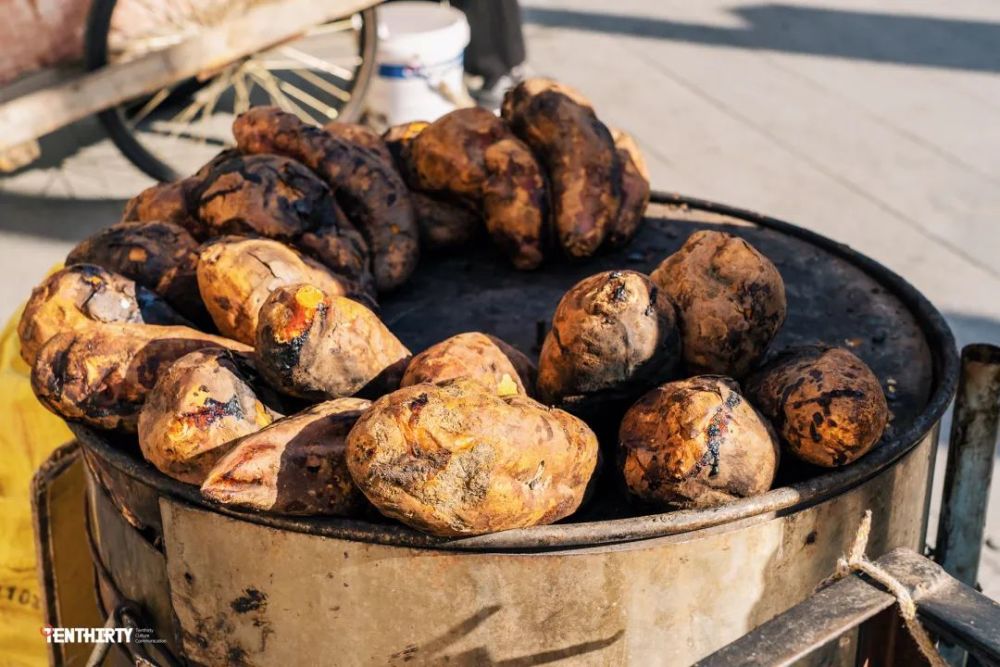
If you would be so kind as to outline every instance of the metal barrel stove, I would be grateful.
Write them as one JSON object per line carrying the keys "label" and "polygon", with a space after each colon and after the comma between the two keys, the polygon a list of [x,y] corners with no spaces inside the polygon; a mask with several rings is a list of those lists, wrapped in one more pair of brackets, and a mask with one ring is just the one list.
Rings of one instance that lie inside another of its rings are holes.
{"label": "metal barrel stove", "polygon": [[[197,488],[170,480],[141,460],[134,443],[74,425],[86,463],[90,534],[104,609],[131,600],[177,660],[194,664],[278,665],[455,664],[689,665],[808,597],[850,545],[866,508],[875,516],[868,553],[874,558],[898,546],[922,550],[939,422],[955,390],[958,362],[952,336],[940,313],[909,284],[874,261],[818,235],[771,218],[699,200],[658,193],[652,200],[643,230],[631,246],[584,263],[558,263],[534,273],[514,272],[486,248],[426,260],[412,281],[384,302],[381,317],[415,351],[460,331],[479,330],[495,334],[528,352],[537,352],[538,339],[564,290],[586,275],[613,268],[649,271],[697,229],[714,228],[743,236],[775,262],[786,282],[789,316],[773,347],[819,342],[849,347],[875,370],[887,394],[893,418],[881,444],[858,462],[832,471],[809,467],[785,458],[773,491],[713,509],[655,513],[629,503],[608,464],[593,499],[568,522],[463,539],[435,539],[373,515],[365,520],[281,517],[229,510],[201,498]],[[853,658],[851,641],[842,641],[829,650]]]}

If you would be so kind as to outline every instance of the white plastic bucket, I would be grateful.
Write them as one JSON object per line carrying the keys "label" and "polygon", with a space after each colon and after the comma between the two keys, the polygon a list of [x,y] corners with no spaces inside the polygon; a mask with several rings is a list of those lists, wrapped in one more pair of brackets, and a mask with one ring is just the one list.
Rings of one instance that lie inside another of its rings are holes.
{"label": "white plastic bucket", "polygon": [[465,106],[469,98],[463,82],[463,53],[471,38],[468,23],[462,11],[434,2],[409,1],[384,4],[377,7],[379,43],[376,56],[376,70],[369,93],[368,108],[377,121],[391,125],[417,120],[432,121],[459,106]]}

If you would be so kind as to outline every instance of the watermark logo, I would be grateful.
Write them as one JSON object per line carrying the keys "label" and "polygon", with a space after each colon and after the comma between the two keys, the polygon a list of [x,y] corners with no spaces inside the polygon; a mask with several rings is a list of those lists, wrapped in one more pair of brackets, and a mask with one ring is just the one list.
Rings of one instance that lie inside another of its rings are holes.
{"label": "watermark logo", "polygon": [[45,625],[40,628],[41,633],[45,638],[46,642],[52,644],[85,643],[93,644],[98,643],[110,644],[127,643],[131,642],[134,628],[111,628],[107,627],[95,628],[71,627],[56,627],[49,625]]}

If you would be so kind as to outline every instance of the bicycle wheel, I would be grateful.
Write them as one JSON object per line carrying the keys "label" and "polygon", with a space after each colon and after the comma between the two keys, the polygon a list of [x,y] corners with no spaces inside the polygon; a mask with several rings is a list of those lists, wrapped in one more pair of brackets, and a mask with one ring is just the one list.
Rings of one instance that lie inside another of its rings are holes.
{"label": "bicycle wheel", "polygon": [[[138,168],[159,181],[170,181],[190,174],[232,142],[230,127],[235,116],[253,105],[276,105],[310,122],[325,123],[335,119],[350,121],[358,119],[373,70],[377,33],[374,7],[354,15],[319,25],[300,37],[137,99],[97,114],[114,144]],[[85,35],[85,63],[89,70],[130,59],[176,44],[202,29],[219,25],[265,0],[93,0]]]}

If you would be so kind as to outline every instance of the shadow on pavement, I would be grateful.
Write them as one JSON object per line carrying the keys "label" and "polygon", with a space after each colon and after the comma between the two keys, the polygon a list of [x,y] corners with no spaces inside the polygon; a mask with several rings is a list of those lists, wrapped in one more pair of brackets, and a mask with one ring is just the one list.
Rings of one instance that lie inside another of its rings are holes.
{"label": "shadow on pavement", "polygon": [[117,199],[75,199],[17,194],[3,191],[0,195],[0,231],[64,241],[78,241],[94,233],[98,230],[119,221],[125,202]]}
{"label": "shadow on pavement", "polygon": [[525,21],[532,24],[704,44],[825,56],[889,63],[1000,73],[1000,23],[943,18],[849,11],[770,4],[735,7],[730,11],[747,25],[736,28],[672,21],[653,17],[534,7],[524,8]]}

